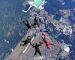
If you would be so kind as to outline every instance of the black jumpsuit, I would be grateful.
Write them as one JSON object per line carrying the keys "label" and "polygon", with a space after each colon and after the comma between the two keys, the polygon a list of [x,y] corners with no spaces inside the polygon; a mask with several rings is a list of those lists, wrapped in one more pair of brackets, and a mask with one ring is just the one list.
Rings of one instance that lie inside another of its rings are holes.
{"label": "black jumpsuit", "polygon": [[38,54],[37,53],[41,56],[42,56],[39,48],[41,45],[41,43],[39,44],[36,43],[35,45],[33,44],[34,45],[31,44],[34,49],[35,47],[35,51],[34,55]]}

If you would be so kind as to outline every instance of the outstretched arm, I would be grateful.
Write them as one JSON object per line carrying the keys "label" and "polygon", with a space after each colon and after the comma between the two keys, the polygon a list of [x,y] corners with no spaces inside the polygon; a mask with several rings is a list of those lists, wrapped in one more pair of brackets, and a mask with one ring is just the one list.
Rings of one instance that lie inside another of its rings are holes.
{"label": "outstretched arm", "polygon": [[39,42],[38,46],[41,46],[43,43],[44,42]]}
{"label": "outstretched arm", "polygon": [[33,48],[34,47],[34,43],[33,45],[30,41],[30,46],[31,44]]}

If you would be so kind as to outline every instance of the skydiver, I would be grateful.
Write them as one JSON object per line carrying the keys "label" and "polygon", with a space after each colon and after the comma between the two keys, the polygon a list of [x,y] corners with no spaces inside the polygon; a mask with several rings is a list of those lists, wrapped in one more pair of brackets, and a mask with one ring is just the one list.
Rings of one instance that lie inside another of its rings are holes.
{"label": "skydiver", "polygon": [[42,39],[48,49],[50,49],[51,45],[54,45],[50,42],[47,42],[45,36],[45,34],[43,38],[42,36]]}
{"label": "skydiver", "polygon": [[43,44],[39,42],[39,45],[37,42],[35,45],[31,43],[29,44],[31,44],[34,49],[35,47],[35,51],[34,56],[38,53],[42,58],[42,55],[39,48],[39,47]]}
{"label": "skydiver", "polygon": [[35,28],[36,24],[39,28],[39,25],[37,17],[34,18],[34,23],[33,25]]}
{"label": "skydiver", "polygon": [[24,43],[19,45],[21,46],[24,46],[28,44],[29,42],[30,44],[31,37],[29,35],[26,40],[20,42]]}
{"label": "skydiver", "polygon": [[31,29],[32,26],[31,26],[27,20],[26,24],[24,20],[23,22],[29,30],[30,29]]}

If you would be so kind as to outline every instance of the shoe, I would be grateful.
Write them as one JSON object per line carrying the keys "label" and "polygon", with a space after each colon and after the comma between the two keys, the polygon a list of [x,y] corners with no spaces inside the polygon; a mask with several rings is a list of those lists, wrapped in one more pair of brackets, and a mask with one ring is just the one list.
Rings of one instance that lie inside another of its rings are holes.
{"label": "shoe", "polygon": [[41,59],[43,59],[43,56],[40,56]]}

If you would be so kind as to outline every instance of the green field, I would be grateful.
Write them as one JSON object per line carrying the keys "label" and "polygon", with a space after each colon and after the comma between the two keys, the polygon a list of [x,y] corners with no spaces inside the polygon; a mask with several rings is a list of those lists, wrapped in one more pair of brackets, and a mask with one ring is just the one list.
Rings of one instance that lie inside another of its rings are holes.
{"label": "green field", "polygon": [[38,7],[40,6],[43,1],[44,0],[34,0],[35,5]]}

